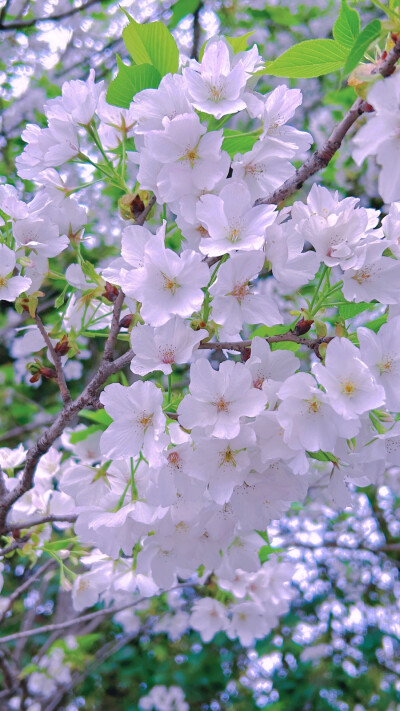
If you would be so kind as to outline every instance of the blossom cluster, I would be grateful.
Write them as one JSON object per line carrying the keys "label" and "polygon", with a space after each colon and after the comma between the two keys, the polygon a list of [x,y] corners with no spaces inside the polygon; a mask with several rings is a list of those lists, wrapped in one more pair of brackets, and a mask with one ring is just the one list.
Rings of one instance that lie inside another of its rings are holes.
{"label": "blossom cluster", "polygon": [[[400,427],[395,418],[400,409],[400,203],[393,202],[385,215],[314,183],[305,200],[279,210],[265,198],[295,173],[294,161],[305,155],[313,142],[310,134],[288,125],[301,101],[301,91],[281,85],[266,95],[255,90],[255,75],[262,65],[257,47],[235,54],[227,41],[216,37],[207,44],[201,62],[193,60],[178,74],[166,74],[158,87],[136,93],[128,110],[107,105],[103,83],[75,81],[64,83],[62,94],[45,105],[46,128],[30,125],[21,136],[27,145],[17,160],[18,175],[37,184],[36,196],[26,204],[11,186],[0,186],[0,212],[4,223],[0,248],[0,298],[29,309],[63,251],[72,257],[65,274],[66,304],[56,305],[57,331],[32,325],[9,345],[20,376],[33,353],[46,351],[51,364],[61,335],[76,346],[60,353],[66,379],[80,377],[90,335],[112,327],[114,298],[120,289],[126,297],[120,316],[132,346],[131,381],[106,383],[96,404],[104,416],[95,432],[79,425],[62,433],[59,449],[53,448],[38,461],[33,488],[15,501],[7,520],[13,525],[38,515],[75,515],[74,532],[88,552],[81,562],[90,569],[74,578],[73,599],[77,611],[101,601],[122,604],[134,594],[146,598],[176,586],[179,580],[204,581],[211,575],[236,599],[229,607],[210,595],[196,601],[191,615],[182,610],[173,623],[198,630],[205,642],[222,630],[246,646],[267,634],[289,607],[291,567],[273,559],[261,564],[262,532],[292,506],[303,502],[317,477],[327,474],[326,498],[334,506],[352,505],[348,482],[361,486],[374,483],[387,467],[400,465]],[[104,179],[130,198],[155,196],[157,229],[132,223],[122,228],[118,255],[94,267],[81,255],[88,215],[63,176],[63,168],[71,160],[88,170],[96,164]],[[12,492],[20,478],[26,451],[0,449],[7,491]],[[237,113],[255,124],[253,146],[235,150],[237,137],[222,128]],[[116,617],[129,632],[140,628],[140,621],[130,609]],[[400,87],[399,72],[371,89],[371,102],[388,82]],[[349,325],[349,317],[371,311],[379,318]],[[355,160],[367,155],[360,147],[369,123],[356,138]],[[174,394],[172,386],[183,370],[189,378]],[[42,530],[42,544],[52,535],[50,525]],[[121,170],[120,146],[127,158]]]}

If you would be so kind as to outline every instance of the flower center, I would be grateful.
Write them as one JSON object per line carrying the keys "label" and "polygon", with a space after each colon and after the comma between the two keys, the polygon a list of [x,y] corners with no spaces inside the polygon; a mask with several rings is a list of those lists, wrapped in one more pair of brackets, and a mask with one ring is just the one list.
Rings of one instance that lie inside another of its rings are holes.
{"label": "flower center", "polygon": [[160,349],[160,355],[162,363],[167,364],[171,364],[175,362],[175,355],[174,351],[172,347],[167,347],[163,349]]}
{"label": "flower center", "polygon": [[153,413],[149,414],[145,412],[143,412],[140,418],[138,418],[137,422],[142,426],[145,432],[148,428],[149,426],[153,424]]}
{"label": "flower center", "polygon": [[220,452],[220,462],[219,467],[223,466],[224,464],[228,464],[235,467],[236,465],[235,456],[234,458],[234,453],[231,449],[230,445],[229,444],[225,451]]}
{"label": "flower center", "polygon": [[200,157],[197,152],[197,145],[193,147],[187,147],[186,151],[179,160],[184,161],[189,162],[192,169],[194,166],[195,161],[199,159]]}
{"label": "flower center", "polygon": [[213,405],[217,408],[217,413],[224,412],[228,412],[228,407],[229,409],[230,402],[226,401],[222,395],[217,401],[210,403]]}
{"label": "flower center", "polygon": [[250,288],[247,281],[243,283],[234,285],[234,289],[228,294],[233,296],[241,303],[247,295],[251,293]]}
{"label": "flower center", "polygon": [[168,461],[171,466],[179,470],[182,466],[182,460],[178,452],[174,451],[171,451],[167,456]]}
{"label": "flower center", "polygon": [[380,374],[387,373],[391,373],[393,370],[394,362],[393,358],[387,356],[385,360],[384,360],[380,363],[377,364]]}
{"label": "flower center", "polygon": [[350,396],[354,394],[356,391],[356,386],[352,381],[348,380],[344,380],[343,382],[342,380],[342,388],[341,392],[346,395]]}
{"label": "flower center", "polygon": [[254,164],[247,164],[245,167],[245,175],[251,175],[257,178],[258,176],[262,175],[264,171],[262,165],[256,163]]}
{"label": "flower center", "polygon": [[209,237],[209,234],[206,228],[202,225],[200,225],[197,229],[198,232],[200,233],[201,237],[206,238],[204,237]]}
{"label": "flower center", "polygon": [[229,233],[228,234],[227,238],[230,242],[234,243],[240,240],[241,236],[241,225],[237,225],[233,227],[232,227]]}
{"label": "flower center", "polygon": [[357,283],[361,285],[362,284],[371,277],[372,271],[373,270],[369,267],[365,266],[361,269],[357,270],[355,274],[351,278],[358,282]]}
{"label": "flower center", "polygon": [[177,282],[176,278],[172,278],[162,273],[163,281],[163,289],[169,291],[173,296],[176,292],[176,291],[180,286]]}
{"label": "flower center", "polygon": [[310,400],[307,400],[308,408],[308,412],[311,413],[313,412],[316,413],[319,411],[321,403],[317,400],[315,396]]}
{"label": "flower center", "polygon": [[211,84],[209,87],[209,98],[213,101],[217,102],[221,100],[223,97],[222,93],[223,95],[222,87],[215,84]]}
{"label": "flower center", "polygon": [[0,288],[6,286],[8,280],[7,277],[3,276],[0,275]]}

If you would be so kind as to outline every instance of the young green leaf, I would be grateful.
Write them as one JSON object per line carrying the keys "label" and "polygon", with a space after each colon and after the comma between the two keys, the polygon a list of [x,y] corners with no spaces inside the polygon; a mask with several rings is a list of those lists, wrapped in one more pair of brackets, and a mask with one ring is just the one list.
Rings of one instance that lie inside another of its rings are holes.
{"label": "young green leaf", "polygon": [[237,153],[245,153],[251,150],[259,137],[259,133],[244,133],[240,131],[226,129],[224,132],[224,137],[222,145],[223,150],[227,151],[232,159]]}
{"label": "young green leaf", "polygon": [[125,65],[120,57],[117,55],[118,74],[109,86],[106,97],[107,101],[113,105],[124,108],[129,108],[131,102],[134,95],[140,91],[147,88],[157,88],[161,80],[161,74],[150,64],[143,64],[131,66]]}
{"label": "young green leaf", "polygon": [[347,49],[351,49],[360,32],[360,18],[358,13],[356,10],[349,7],[346,0],[342,0],[339,15],[333,27],[333,33],[334,39]]}
{"label": "young green leaf", "polygon": [[172,7],[172,16],[170,21],[167,26],[172,29],[176,27],[181,20],[188,15],[195,13],[201,4],[201,0],[177,0]]}
{"label": "young green leaf", "polygon": [[248,39],[253,35],[255,31],[253,30],[245,34],[239,36],[231,37],[227,36],[226,38],[233,50],[235,54],[244,51],[248,49]]}
{"label": "young green leaf", "polygon": [[266,65],[265,73],[275,76],[280,76],[290,78],[307,78],[316,77],[336,71],[342,68],[346,61],[348,52],[339,42],[329,39],[317,39],[315,40],[307,40],[293,46],[275,60]]}
{"label": "young green leaf", "polygon": [[380,36],[381,30],[381,23],[378,19],[374,19],[360,32],[351,49],[344,66],[344,73],[348,74],[357,66],[372,43],[375,40]]}
{"label": "young green leaf", "polygon": [[357,303],[345,303],[339,307],[339,313],[341,317],[345,320],[352,318],[362,312],[374,308],[374,304],[363,302]]}
{"label": "young green leaf", "polygon": [[164,24],[159,21],[146,24],[141,24],[136,22],[130,17],[130,22],[124,29],[122,33],[125,45],[135,64],[139,65],[146,64],[150,64],[163,76],[169,72],[174,73],[178,71],[179,57],[179,52],[175,41],[172,35]]}
{"label": "young green leaf", "polygon": [[70,435],[69,439],[71,444],[75,444],[79,442],[83,441],[88,438],[92,434],[98,431],[102,431],[104,429],[99,425],[91,425],[84,429],[76,431]]}

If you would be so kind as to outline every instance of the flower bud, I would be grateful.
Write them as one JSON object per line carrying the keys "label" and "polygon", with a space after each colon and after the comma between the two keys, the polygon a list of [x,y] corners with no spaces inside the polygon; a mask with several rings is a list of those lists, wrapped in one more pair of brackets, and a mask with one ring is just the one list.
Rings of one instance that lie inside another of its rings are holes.
{"label": "flower bud", "polygon": [[68,352],[70,347],[67,335],[65,334],[64,334],[61,339],[55,346],[55,352],[62,356],[66,355]]}
{"label": "flower bud", "polygon": [[127,314],[120,320],[119,324],[119,328],[129,328],[130,324],[131,325],[133,318],[133,314]]}
{"label": "flower bud", "polygon": [[295,335],[300,336],[308,332],[312,326],[312,324],[315,322],[311,319],[306,319],[305,320],[303,316],[297,323],[295,326],[294,331]]}
{"label": "flower bud", "polygon": [[128,193],[124,195],[119,199],[118,203],[121,216],[124,220],[134,219],[136,220],[145,209],[145,205],[142,198],[148,193],[140,192],[136,194]]}
{"label": "flower bud", "polygon": [[118,288],[110,283],[111,282],[106,282],[104,291],[102,294],[102,296],[111,302],[115,302],[118,296],[119,292]]}

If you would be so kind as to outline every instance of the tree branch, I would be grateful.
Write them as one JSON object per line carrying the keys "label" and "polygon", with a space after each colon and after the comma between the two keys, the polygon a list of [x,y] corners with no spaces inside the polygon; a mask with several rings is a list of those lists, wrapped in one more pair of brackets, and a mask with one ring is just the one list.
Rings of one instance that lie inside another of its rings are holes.
{"label": "tree branch", "polygon": [[[314,153],[298,168],[293,176],[284,182],[282,186],[269,196],[256,200],[255,205],[266,204],[278,204],[300,189],[305,181],[320,170],[326,167],[341,145],[346,134],[359,117],[370,110],[369,104],[358,97],[350,109],[345,115],[340,123],[336,125],[331,134],[320,149]],[[384,77],[390,76],[395,70],[396,64],[400,57],[400,37],[385,59],[379,61],[373,73],[379,73]]]}
{"label": "tree branch", "polygon": [[121,312],[125,296],[125,295],[121,288],[115,301],[109,335],[106,341],[103,354],[103,361],[112,361],[114,356],[114,350],[120,328],[119,324]]}
{"label": "tree branch", "polygon": [[[264,337],[263,340],[269,343],[292,342],[302,345],[314,350],[323,343],[329,343],[333,337],[325,337],[314,339],[310,339],[295,335],[292,331],[288,331],[287,333],[271,336]],[[254,341],[250,340],[245,341],[231,342],[202,342],[198,345],[199,349],[218,350],[235,350],[240,352],[247,349],[251,348]]]}
{"label": "tree branch", "polygon": [[202,10],[203,4],[201,1],[198,6],[193,15],[193,41],[192,46],[191,55],[190,55],[192,59],[198,60],[199,54],[200,36],[201,28],[199,18],[201,10]]}
{"label": "tree branch", "polygon": [[[41,634],[74,626],[78,624],[104,616],[112,615],[140,604],[151,599],[148,597],[142,597],[132,602],[123,605],[95,611],[95,612],[86,614],[79,617],[67,620],[64,622],[51,624],[32,629],[26,630],[5,636],[0,637],[0,644]],[[193,587],[194,583],[187,582],[178,584],[168,590],[159,593],[162,594],[187,587]]]}
{"label": "tree branch", "polygon": [[53,347],[51,340],[37,311],[34,316],[34,319],[45,342],[50,352],[56,372],[57,380],[62,398],[64,403],[69,403],[71,400],[71,396],[64,375],[60,356]]}
{"label": "tree branch", "polygon": [[35,526],[47,523],[66,522],[74,523],[77,519],[77,515],[72,514],[58,515],[53,515],[49,514],[49,515],[37,518],[35,518],[30,521],[25,521],[21,522],[11,523],[3,530],[3,534],[21,530],[31,528]]}
{"label": "tree branch", "polygon": [[144,210],[140,214],[135,220],[134,224],[136,225],[143,226],[143,225],[147,218],[152,208],[156,202],[156,198],[154,194],[150,199]]}
{"label": "tree branch", "polygon": [[55,21],[65,19],[85,10],[97,3],[102,4],[106,0],[87,0],[89,1],[80,6],[76,6],[67,11],[57,14],[35,18],[28,20],[24,20],[12,22],[5,24],[3,23],[4,15],[0,18],[0,31],[10,31],[23,29],[31,27],[42,22]]}

